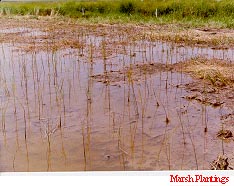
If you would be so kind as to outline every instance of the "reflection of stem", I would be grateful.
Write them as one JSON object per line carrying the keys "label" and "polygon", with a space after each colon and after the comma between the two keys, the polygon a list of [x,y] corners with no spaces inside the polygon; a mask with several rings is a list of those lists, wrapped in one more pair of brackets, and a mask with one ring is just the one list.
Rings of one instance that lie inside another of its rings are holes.
{"label": "reflection of stem", "polygon": [[139,116],[139,114],[137,102],[135,93],[133,83],[131,83],[133,94],[134,104],[136,106],[134,106],[137,119]]}
{"label": "reflection of stem", "polygon": [[27,165],[27,170],[29,173],[29,159],[28,148],[28,144],[26,139],[25,142],[26,151]]}
{"label": "reflection of stem", "polygon": [[156,94],[155,91],[156,90],[153,90],[155,98],[157,102],[158,107],[159,105],[163,105],[162,106],[165,113],[166,117],[165,121],[167,125],[170,121],[169,118],[169,116],[163,103],[161,103],[163,102],[159,103],[159,99],[158,99]]}
{"label": "reflection of stem", "polygon": [[[222,143],[222,152],[223,156],[225,152],[224,149],[224,140],[222,138],[221,142],[222,141],[221,145]],[[223,123],[222,122],[222,132],[224,129]]]}
{"label": "reflection of stem", "polygon": [[50,131],[50,124],[49,123],[51,122],[48,122],[47,129],[47,141],[48,145],[47,150],[47,171],[50,171],[51,169],[51,147],[50,134],[51,136]]}
{"label": "reflection of stem", "polygon": [[26,141],[27,137],[27,126],[26,115],[24,107],[23,108],[24,115],[24,119],[25,129],[24,127],[25,131],[25,136],[24,136]]}
{"label": "reflection of stem", "polygon": [[171,157],[170,159],[171,155],[171,150],[170,143],[168,143],[166,147],[166,151],[168,151],[168,153],[166,153],[168,162],[169,170],[171,170]]}
{"label": "reflection of stem", "polygon": [[167,129],[168,125],[166,125],[163,137],[162,143],[159,150],[158,156],[157,160],[158,159],[159,162],[161,152],[164,144],[166,143],[166,141]]}
{"label": "reflection of stem", "polygon": [[6,131],[2,131],[4,139],[4,145],[7,149],[7,135]]}
{"label": "reflection of stem", "polygon": [[206,133],[208,129],[207,122],[207,115],[206,106],[204,105],[202,105],[202,123],[205,125],[204,130],[205,134]]}
{"label": "reflection of stem", "polygon": [[[195,145],[193,140],[191,134],[189,126],[187,126],[188,129],[187,130],[189,135],[190,141],[191,141],[194,154],[195,161],[196,163],[196,167],[198,171],[198,163],[196,151]],[[188,125],[190,122],[188,117],[187,115]]]}
{"label": "reflection of stem", "polygon": [[[206,148],[205,150],[206,146],[206,136],[208,129],[208,124],[207,126],[208,120],[207,122],[208,117],[207,116],[207,112],[206,105],[202,105],[202,123],[204,126],[204,161],[205,159],[205,154]],[[204,167],[204,164],[203,165]]]}
{"label": "reflection of stem", "polygon": [[[67,157],[66,152],[64,147],[64,143],[63,139],[64,141],[63,137],[64,139],[63,135],[63,131],[61,127],[59,127],[60,131],[61,143],[61,151],[65,161],[65,166],[66,164]],[[60,124],[59,123],[59,125],[60,125]]]}
{"label": "reflection of stem", "polygon": [[[69,90],[69,94],[68,92],[69,98],[69,108],[71,104],[71,92],[72,84],[70,79],[68,80]],[[64,106],[65,108],[65,105]]]}
{"label": "reflection of stem", "polygon": [[185,153],[184,155],[185,150],[186,140],[185,141],[186,138],[185,137],[184,126],[182,121],[181,114],[177,112],[181,127],[183,138],[183,142],[184,140],[183,144],[184,148],[183,149],[183,154],[182,158],[181,169],[183,169],[183,165],[184,159]]}
{"label": "reflection of stem", "polygon": [[27,110],[29,122],[30,124],[30,114],[29,105],[28,90],[28,85],[27,72],[27,68],[25,62],[23,65],[23,74],[24,78],[25,92],[26,100]]}
{"label": "reflection of stem", "polygon": [[20,145],[19,147],[19,142],[18,129],[18,121],[17,114],[15,114],[15,127],[16,137],[16,141],[17,149],[19,149]]}
{"label": "reflection of stem", "polygon": [[[90,78],[88,80],[88,85],[86,95],[87,93],[87,100],[86,117],[86,124],[87,124],[86,128],[87,142],[85,143],[86,151],[86,159],[87,157],[90,161],[90,149],[89,151],[91,140],[91,127],[92,121],[93,109],[92,105],[93,99],[92,101],[93,84],[93,80],[94,79]],[[90,63],[89,72],[88,70],[89,76],[90,77],[92,77],[93,73],[93,63]]]}
{"label": "reflection of stem", "polygon": [[63,100],[62,98],[63,104],[63,117],[64,121],[63,119],[63,124],[65,127],[66,123],[66,111],[65,100],[64,95],[65,95],[63,91]]}
{"label": "reflection of stem", "polygon": [[36,88],[36,74],[38,74],[38,70],[36,61],[36,57],[35,54],[32,54],[32,73],[33,83],[34,97],[34,101],[35,111],[36,109],[36,104],[37,106],[36,99],[37,101]]}
{"label": "reflection of stem", "polygon": [[224,140],[222,140],[222,150],[223,156],[225,152],[224,149]]}
{"label": "reflection of stem", "polygon": [[82,124],[82,136],[83,144],[83,148],[84,162],[84,169],[86,172],[87,168],[87,162],[86,151],[85,138],[84,131],[84,127]]}
{"label": "reflection of stem", "polygon": [[128,153],[124,150],[123,150],[122,146],[122,142],[121,138],[122,134],[121,132],[121,128],[119,126],[118,135],[118,148],[120,152],[121,155],[120,156],[121,161],[123,165],[123,170],[127,169],[126,168],[125,161],[125,153],[127,156]]}
{"label": "reflection of stem", "polygon": [[110,86],[107,84],[106,83],[105,90],[105,110],[107,106],[107,108],[110,115],[111,107],[111,99]]}
{"label": "reflection of stem", "polygon": [[[139,89],[140,102],[141,104],[141,130],[142,134],[141,132],[142,139],[141,141],[142,145],[141,143],[142,147],[142,160],[143,162],[144,154],[144,125],[145,111],[147,107],[146,91],[145,90],[145,95],[144,95],[145,97],[143,98]],[[145,87],[147,87],[147,84],[145,84]],[[144,98],[145,101],[143,101]]]}
{"label": "reflection of stem", "polygon": [[137,119],[139,118],[139,114],[137,101],[135,92],[134,87],[133,80],[130,81],[133,94],[133,101],[135,110],[135,114]]}
{"label": "reflection of stem", "polygon": [[16,149],[13,159],[13,164],[12,164],[14,172],[15,170],[16,172],[15,167],[15,162],[16,156],[18,149]]}
{"label": "reflection of stem", "polygon": [[[109,122],[109,133],[111,136],[112,131],[116,130],[115,129],[115,112],[111,112],[111,99],[110,86],[107,84],[106,83],[105,90],[105,105],[107,104],[108,106],[105,106],[105,108],[106,110],[106,107],[108,107],[108,111],[106,112],[108,112]],[[112,122],[112,127],[111,125]]]}
{"label": "reflection of stem", "polygon": [[4,131],[5,133],[6,121],[6,112],[8,107],[9,101],[9,99],[8,99],[6,104],[3,106],[1,110],[2,110],[2,131]]}
{"label": "reflection of stem", "polygon": [[13,167],[14,171],[16,171],[15,168],[15,163],[16,155],[19,149],[20,149],[18,135],[18,120],[16,112],[15,115],[15,122],[16,126],[15,124],[16,138],[16,147],[17,147],[15,151],[15,153],[13,159]]}
{"label": "reflection of stem", "polygon": [[141,127],[142,133],[141,132],[142,137],[141,142],[142,150],[142,154],[141,157],[143,162],[144,156],[144,118],[142,118],[142,127],[141,125],[142,129]]}
{"label": "reflection of stem", "polygon": [[14,103],[14,114],[18,113],[17,112],[16,103],[16,97],[15,93],[16,91],[15,78],[14,79],[14,83],[12,83],[13,99]]}
{"label": "reflection of stem", "polygon": [[130,143],[131,151],[131,155],[133,159],[134,157],[135,144],[135,140],[137,128],[137,122],[134,122],[133,127],[131,124],[130,127],[130,133],[131,137],[130,135],[131,139]]}

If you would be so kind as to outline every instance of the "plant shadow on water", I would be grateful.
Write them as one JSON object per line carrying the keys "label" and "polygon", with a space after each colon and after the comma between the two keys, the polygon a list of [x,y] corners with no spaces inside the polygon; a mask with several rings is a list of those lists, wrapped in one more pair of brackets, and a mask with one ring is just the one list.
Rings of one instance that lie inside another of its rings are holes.
{"label": "plant shadow on water", "polygon": [[[0,55],[0,105],[1,113],[0,158],[0,171],[73,171],[96,170],[160,170],[209,169],[212,161],[221,153],[233,158],[232,148],[233,140],[225,141],[216,137],[217,133],[223,126],[221,118],[227,114],[227,109],[224,105],[216,107],[185,98],[189,91],[183,86],[194,81],[192,77],[185,73],[168,69],[167,66],[199,56],[204,56],[211,59],[216,58],[227,60],[232,59],[233,50],[214,50],[210,48],[182,47],[169,42],[142,40],[128,40],[129,34],[115,27],[101,28],[101,32],[81,26],[79,34],[77,32],[73,35],[78,43],[70,43],[74,38],[59,43],[61,35],[55,36],[59,31],[55,29],[45,31],[27,29],[27,35],[21,27],[0,34],[20,34],[26,38],[24,43],[20,41],[4,41],[1,46]],[[157,66],[156,72],[150,72],[147,66]],[[136,67],[144,65],[146,69],[140,70]],[[113,73],[118,74],[110,78]],[[107,30],[102,34],[103,29]]]}

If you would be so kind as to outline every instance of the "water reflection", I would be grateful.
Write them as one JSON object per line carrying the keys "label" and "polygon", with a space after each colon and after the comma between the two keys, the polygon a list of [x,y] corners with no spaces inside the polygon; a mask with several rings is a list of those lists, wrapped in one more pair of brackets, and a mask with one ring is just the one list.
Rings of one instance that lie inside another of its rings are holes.
{"label": "water reflection", "polygon": [[182,97],[187,93],[180,85],[190,82],[191,78],[181,73],[167,72],[159,72],[151,75],[143,73],[141,81],[133,81],[131,72],[124,75],[124,81],[111,86],[106,77],[106,82],[97,82],[93,75],[101,73],[105,75],[110,71],[118,71],[126,66],[130,66],[140,62],[145,63],[157,62],[170,64],[203,54],[209,58],[233,59],[233,50],[214,50],[210,48],[183,47],[163,42],[137,41],[121,47],[118,42],[125,42],[125,37],[121,35],[117,43],[116,38],[98,37],[83,34],[79,37],[87,44],[78,49],[71,49],[25,53],[21,51],[16,51],[14,47],[3,43],[0,58],[0,106],[1,110],[0,171],[68,171],[91,170],[163,170],[186,169],[207,169],[211,160],[215,159],[218,153],[231,153],[227,144],[222,143],[222,149],[217,148],[221,142],[214,137],[220,126],[220,113],[218,108],[202,105],[197,102],[187,100]]}

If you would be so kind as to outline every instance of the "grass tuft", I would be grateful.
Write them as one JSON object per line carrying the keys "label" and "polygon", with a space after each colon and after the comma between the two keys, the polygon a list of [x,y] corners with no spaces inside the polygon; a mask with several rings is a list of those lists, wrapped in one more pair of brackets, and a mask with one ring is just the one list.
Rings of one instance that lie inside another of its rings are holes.
{"label": "grass tuft", "polygon": [[202,79],[211,83],[212,85],[221,87],[222,86],[233,85],[234,83],[234,78],[233,73],[234,75],[234,65],[228,62],[216,59],[210,59],[212,60],[200,58],[195,58],[197,59],[193,59],[190,61],[180,64],[180,66],[183,65],[182,70],[190,73],[194,76],[200,79]]}

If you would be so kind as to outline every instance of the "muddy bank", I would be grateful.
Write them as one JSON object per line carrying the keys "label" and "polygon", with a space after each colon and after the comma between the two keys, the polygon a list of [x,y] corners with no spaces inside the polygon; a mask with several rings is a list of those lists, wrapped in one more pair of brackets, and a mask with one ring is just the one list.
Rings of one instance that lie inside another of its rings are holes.
{"label": "muddy bank", "polygon": [[232,107],[234,104],[234,97],[233,93],[234,87],[234,66],[232,62],[222,60],[214,59],[199,58],[195,58],[190,60],[173,64],[150,63],[144,64],[140,63],[131,65],[122,69],[115,71],[106,71],[102,74],[97,74],[92,76],[96,81],[105,83],[115,84],[113,83],[136,81],[144,80],[145,76],[167,71],[183,73],[186,73],[193,77],[193,82],[183,85],[174,85],[180,87],[184,87],[192,93],[184,98],[199,101],[204,104],[209,104],[213,106],[220,106],[224,104],[229,107]]}
{"label": "muddy bank", "polygon": [[185,88],[189,90],[192,94],[186,97],[189,99],[194,99],[203,103],[210,104],[214,106],[220,106],[224,104],[227,106],[232,108],[234,99],[233,91],[234,89],[234,75],[233,77],[234,70],[234,66],[232,62],[214,59],[211,60],[202,58],[191,59],[191,60],[173,65],[173,70],[182,72],[190,74],[194,78],[194,82],[185,85]]}
{"label": "muddy bank", "polygon": [[115,71],[106,71],[102,74],[100,74],[92,75],[91,77],[98,82],[103,82],[101,83],[109,84],[113,86],[119,85],[122,83],[131,83],[132,81],[136,81],[138,82],[142,80],[147,76],[153,75],[157,73],[165,72],[173,69],[171,65],[169,65],[158,63],[152,63],[154,62],[147,64],[138,64],[130,65],[130,67],[126,67],[122,69]]}

